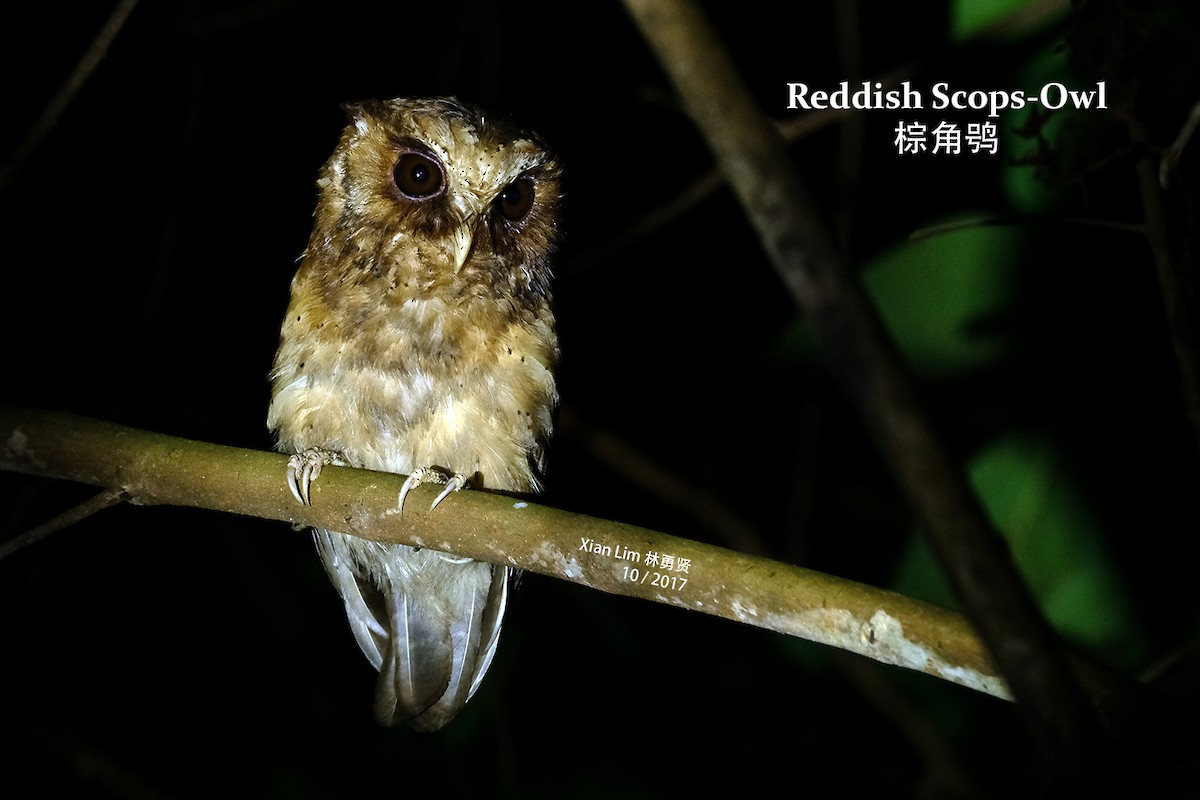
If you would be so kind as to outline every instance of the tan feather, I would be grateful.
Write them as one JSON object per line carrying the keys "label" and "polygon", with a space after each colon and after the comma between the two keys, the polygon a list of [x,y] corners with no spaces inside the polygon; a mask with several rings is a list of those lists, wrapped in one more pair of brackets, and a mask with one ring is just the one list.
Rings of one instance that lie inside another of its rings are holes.
{"label": "tan feather", "polygon": [[[273,395],[267,419],[282,451],[313,454],[318,464],[333,458],[346,465],[405,474],[429,467],[466,476],[474,487],[536,492],[557,393],[552,371],[559,356],[549,291],[560,194],[560,165],[538,138],[451,99],[373,101],[347,106],[352,119],[320,177],[314,228],[297,273],[272,373]],[[419,730],[435,730],[448,722],[476,690],[496,651],[512,570],[433,551],[361,540],[330,531],[316,531],[317,548],[344,602],[355,640],[379,673],[375,713],[382,723],[406,721]],[[293,468],[289,476],[303,500],[312,473]]]}

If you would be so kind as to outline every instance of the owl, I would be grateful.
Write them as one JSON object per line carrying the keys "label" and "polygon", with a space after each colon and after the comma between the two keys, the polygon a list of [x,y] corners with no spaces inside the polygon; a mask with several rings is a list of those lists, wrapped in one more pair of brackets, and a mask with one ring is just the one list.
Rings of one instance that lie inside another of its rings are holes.
{"label": "owl", "polygon": [[[290,453],[287,480],[299,502],[310,502],[310,486],[327,463],[408,475],[397,501],[402,512],[408,490],[424,482],[446,484],[433,505],[465,486],[528,493],[539,491],[558,393],[552,371],[560,355],[551,306],[551,269],[561,201],[561,164],[537,136],[452,98],[375,100],[346,106],[350,121],[319,177],[314,227],[295,277],[273,369],[268,423],[280,450]],[[405,722],[418,730],[436,730],[447,724],[477,690],[496,650],[514,572],[511,568],[425,548],[370,541],[319,528],[314,534],[317,550],[342,599],[357,644],[378,672],[374,716],[383,724]]]}

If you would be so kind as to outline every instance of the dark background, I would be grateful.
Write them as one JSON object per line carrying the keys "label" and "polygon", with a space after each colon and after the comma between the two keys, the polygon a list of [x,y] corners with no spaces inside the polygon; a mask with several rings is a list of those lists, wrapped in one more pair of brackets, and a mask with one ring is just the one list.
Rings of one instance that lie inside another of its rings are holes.
{"label": "dark background", "polygon": [[[112,10],[110,3],[31,3],[6,20],[5,91],[0,157],[10,167],[0,200],[4,335],[0,403],[70,411],[181,436],[266,450],[267,375],[297,258],[308,236],[316,175],[345,122],[339,103],[371,96],[450,94],[502,111],[539,132],[563,154],[570,181],[556,294],[562,349],[563,424],[552,449],[546,503],[761,554],[876,585],[897,585],[912,559],[915,523],[857,419],[826,375],[792,304],[730,192],[723,188],[630,242],[624,235],[711,168],[711,158],[620,4],[482,0],[441,4],[226,0],[222,2],[142,2],[57,124],[21,164],[8,161]],[[41,796],[206,797],[233,791],[259,797],[360,797],[434,790],[446,795],[672,797],[729,780],[746,789],[779,781],[801,793],[829,783],[892,796],[1026,796],[1044,783],[1046,770],[1016,708],[990,697],[746,626],[528,575],[512,603],[498,655],[478,695],[448,729],[433,736],[377,727],[371,720],[372,672],[355,645],[307,536],[278,523],[186,509],[115,507],[0,563],[0,785],[33,782]],[[966,463],[1014,436],[1052,450],[1056,485],[1070,485],[1105,577],[1092,585],[1120,614],[1106,637],[1072,643],[1130,675],[1149,675],[1177,698],[1194,698],[1199,467],[1148,244],[1136,231],[1067,222],[1066,217],[1139,224],[1142,215],[1125,128],[1101,111],[1047,124],[1002,114],[1000,154],[900,157],[892,143],[899,119],[955,119],[941,113],[874,111],[823,128],[791,146],[796,162],[854,265],[866,267],[894,252],[910,233],[964,212],[1014,221],[990,251],[1009,282],[956,332],[996,344],[996,354],[942,362],[938,351],[910,350],[930,412],[952,451]],[[788,80],[828,88],[905,69],[919,91],[944,80],[967,89],[1038,89],[1047,74],[1084,87],[1109,68],[1138,86],[1136,109],[1152,147],[1171,143],[1200,93],[1200,19],[1191,4],[1092,4],[1084,39],[1068,13],[1006,35],[955,35],[956,6],[931,3],[918,15],[903,4],[705,4],[763,111],[783,121]],[[91,488],[0,473],[0,536],[13,536],[94,493]],[[643,461],[598,451],[601,433],[740,518],[742,534],[710,524],[652,487]],[[915,329],[953,302],[919,267],[885,283],[902,296],[879,296]],[[1196,176],[1194,144],[1168,197],[1172,231],[1187,231]],[[1043,570],[1071,573],[1071,546]]]}

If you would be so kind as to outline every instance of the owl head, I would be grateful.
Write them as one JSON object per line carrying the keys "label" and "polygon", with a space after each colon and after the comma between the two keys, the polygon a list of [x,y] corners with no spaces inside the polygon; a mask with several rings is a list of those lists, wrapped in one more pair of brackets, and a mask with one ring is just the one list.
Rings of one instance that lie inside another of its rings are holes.
{"label": "owl head", "polygon": [[340,283],[382,279],[405,295],[489,295],[526,304],[548,296],[551,263],[561,196],[561,165],[538,137],[453,98],[362,101],[345,106],[351,120],[320,176],[316,223],[306,256],[334,269]]}

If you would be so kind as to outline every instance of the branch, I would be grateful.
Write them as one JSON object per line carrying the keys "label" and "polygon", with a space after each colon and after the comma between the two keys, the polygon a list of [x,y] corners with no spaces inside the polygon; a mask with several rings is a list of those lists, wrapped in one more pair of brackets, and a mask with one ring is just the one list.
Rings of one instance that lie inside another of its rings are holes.
{"label": "branch", "polygon": [[123,27],[126,20],[139,0],[120,0],[70,75],[48,104],[9,160],[0,170],[0,192],[5,191],[12,177],[36,149],[40,143],[54,127],[64,112],[104,58],[112,42]]}
{"label": "branch", "polygon": [[9,556],[46,538],[56,532],[73,525],[100,511],[122,502],[126,499],[119,490],[105,490],[71,509],[9,541],[0,543],[0,561]]}
{"label": "branch", "polygon": [[[892,592],[806,569],[625,524],[559,510],[496,493],[469,490],[454,494],[431,513],[427,507],[440,486],[419,486],[408,499],[402,519],[395,506],[403,475],[327,466],[312,488],[313,506],[298,505],[286,485],[286,455],[187,440],[69,414],[0,406],[0,468],[104,487],[101,497],[120,497],[133,504],[194,507],[332,529],[365,538],[434,548],[519,568],[613,594],[629,596],[696,611],[842,649],[887,664],[920,671],[1007,700],[1010,693],[967,620],[958,613]],[[1084,659],[1072,662],[1094,703],[1113,727],[1148,741],[1178,728],[1163,721],[1188,711],[1171,705],[1145,687]],[[648,563],[651,552],[659,555],[659,565]],[[675,566],[665,566],[662,556],[671,556]],[[654,574],[665,577],[655,587]]]}
{"label": "branch", "polygon": [[683,0],[625,0],[626,6],[718,160],[774,266],[805,315],[828,360],[828,366],[871,431],[873,438],[921,522],[941,563],[1047,751],[1074,776],[1083,775],[1104,759],[1096,718],[1063,658],[1058,641],[1017,571],[1005,541],[987,518],[961,467],[950,458],[935,435],[892,343],[864,292],[842,261],[805,187],[791,165],[782,137],[755,105],[717,35],[694,3]]}
{"label": "branch", "polygon": [[[488,492],[464,491],[451,496],[432,513],[427,508],[438,487],[419,486],[407,500],[403,519],[394,506],[405,476],[328,466],[313,487],[311,507],[298,504],[285,484],[286,455],[191,441],[63,413],[0,407],[0,468],[101,486],[121,494],[132,504],[194,507],[328,528],[369,539],[429,547],[521,568],[595,589],[689,609],[847,650],[883,662],[921,671],[1005,699],[1009,694],[963,616],[886,590],[634,526],[571,513]],[[650,553],[659,554],[659,566],[646,563]],[[661,564],[663,556],[671,556],[674,566]],[[665,585],[653,586],[656,573]]]}
{"label": "branch", "polygon": [[1200,116],[1200,104],[1197,104],[1176,141],[1162,159],[1156,159],[1147,151],[1147,136],[1142,124],[1131,114],[1125,118],[1134,145],[1143,152],[1136,164],[1135,169],[1143,212],[1145,234],[1157,275],[1166,320],[1170,334],[1181,386],[1184,407],[1196,445],[1200,448],[1200,356],[1195,345],[1195,333],[1191,324],[1193,287],[1189,283],[1193,279],[1184,258],[1177,263],[1168,226],[1163,187],[1169,169],[1167,165],[1178,159]]}
{"label": "branch", "polygon": [[768,550],[753,526],[703,487],[690,485],[673,472],[652,461],[650,457],[608,430],[580,419],[569,404],[559,406],[556,427],[557,435],[569,435],[582,442],[591,457],[655,497],[657,502],[670,506],[690,517],[695,524],[728,546],[744,553],[763,554]]}

